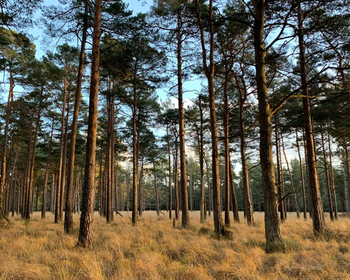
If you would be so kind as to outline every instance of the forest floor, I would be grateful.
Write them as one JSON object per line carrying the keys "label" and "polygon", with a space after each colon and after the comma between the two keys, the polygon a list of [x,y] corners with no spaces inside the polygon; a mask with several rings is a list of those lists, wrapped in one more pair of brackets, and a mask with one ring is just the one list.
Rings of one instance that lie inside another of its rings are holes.
{"label": "forest floor", "polygon": [[[205,280],[210,279],[337,279],[350,279],[350,218],[340,214],[339,220],[331,223],[328,217],[327,230],[323,236],[315,237],[312,232],[311,220],[297,219],[294,214],[289,214],[286,222],[281,225],[282,236],[284,241],[278,253],[266,253],[264,249],[264,226],[262,213],[254,213],[255,227],[248,227],[245,222],[231,224],[230,230],[234,233],[232,240],[218,240],[214,238],[212,218],[204,224],[199,224],[199,212],[191,212],[191,226],[186,229],[180,228],[180,223],[173,227],[173,222],[168,219],[166,212],[158,218],[154,212],[145,212],[135,227],[131,225],[131,213],[122,212],[123,217],[115,216],[113,223],[108,224],[96,214],[93,229],[93,249],[76,248],[79,222],[79,216],[75,216],[74,234],[66,235],[63,231],[63,223],[55,224],[53,214],[47,214],[46,220],[40,220],[40,213],[34,213],[31,221],[25,221],[18,217],[11,217],[11,224],[0,226],[0,279],[91,279],[95,280],[104,279],[132,280],[161,279]],[[240,212],[242,222],[244,215]]]}

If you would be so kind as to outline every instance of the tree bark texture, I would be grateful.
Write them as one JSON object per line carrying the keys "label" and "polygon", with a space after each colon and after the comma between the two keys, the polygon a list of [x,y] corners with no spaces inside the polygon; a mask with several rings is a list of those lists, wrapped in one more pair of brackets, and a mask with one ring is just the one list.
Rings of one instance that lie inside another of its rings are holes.
{"label": "tree bark texture", "polygon": [[303,11],[299,2],[298,13],[298,26],[299,34],[298,32],[300,63],[300,70],[302,91],[304,96],[303,101],[303,108],[305,129],[306,143],[308,171],[309,186],[310,198],[310,204],[312,208],[313,228],[314,232],[319,232],[323,231],[325,224],[324,215],[320,191],[319,181],[317,169],[317,161],[315,151],[314,134],[312,121],[310,101],[308,89],[305,52],[304,40],[303,15]]}
{"label": "tree bark texture", "polygon": [[272,114],[268,98],[268,92],[266,78],[266,68],[265,57],[267,53],[263,41],[264,27],[265,0],[252,0],[255,12],[254,17],[254,40],[255,58],[256,76],[258,103],[260,130],[260,159],[262,172],[264,199],[265,221],[265,233],[267,249],[274,243],[281,242],[280,223],[278,217],[278,195],[276,185],[274,170],[272,147],[272,138],[271,115]]}
{"label": "tree bark texture", "polygon": [[68,165],[67,174],[66,199],[65,211],[64,230],[68,234],[72,232],[73,226],[73,213],[74,209],[73,200],[73,193],[74,185],[73,187],[74,175],[75,153],[77,131],[77,127],[79,114],[79,107],[81,96],[82,81],[84,68],[85,51],[85,47],[87,38],[87,31],[88,25],[87,21],[88,13],[88,6],[86,2],[84,2],[85,6],[84,19],[82,35],[82,39],[79,57],[79,61],[76,87],[75,94],[73,117],[71,132],[69,151]]}
{"label": "tree bark texture", "polygon": [[80,228],[78,240],[78,245],[85,247],[92,247],[92,231],[94,198],[95,182],[95,168],[96,146],[97,127],[98,105],[99,70],[100,44],[101,29],[100,28],[101,20],[102,0],[95,0],[95,9],[93,33],[92,58],[90,92],[89,114],[88,123],[88,130],[86,150],[86,154],[85,169],[83,190],[82,197],[82,209],[80,223]]}

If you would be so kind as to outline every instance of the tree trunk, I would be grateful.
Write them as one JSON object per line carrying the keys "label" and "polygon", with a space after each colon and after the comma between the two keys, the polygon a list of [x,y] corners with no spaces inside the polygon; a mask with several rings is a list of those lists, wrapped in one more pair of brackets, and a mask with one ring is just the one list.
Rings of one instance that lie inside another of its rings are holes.
{"label": "tree trunk", "polygon": [[328,131],[328,143],[329,159],[329,163],[331,182],[331,187],[333,195],[334,203],[334,217],[336,221],[338,218],[337,200],[335,182],[334,174],[333,170],[332,157],[331,143],[330,134]]}
{"label": "tree trunk", "polygon": [[212,205],[211,192],[211,188],[209,172],[209,165],[208,160],[205,156],[206,170],[207,181],[208,189],[208,216],[211,217]]}
{"label": "tree trunk", "polygon": [[136,86],[134,83],[133,96],[133,194],[132,215],[132,224],[135,226],[138,220],[138,169],[139,159],[137,132],[137,110],[138,102],[137,95]]}
{"label": "tree trunk", "polygon": [[230,158],[229,156],[229,169],[230,173],[229,176],[230,184],[231,198],[233,210],[233,213],[234,221],[239,223],[240,221],[238,209],[238,204],[237,202],[235,189],[234,184],[234,177],[233,170]]}
{"label": "tree trunk", "polygon": [[179,201],[179,197],[178,178],[178,142],[176,137],[175,143],[175,147],[174,164],[174,180],[175,198],[175,219],[178,220],[179,220],[179,207],[180,209]]}
{"label": "tree trunk", "polygon": [[342,139],[342,143],[344,151],[345,163],[345,170],[346,174],[345,178],[346,181],[344,185],[344,195],[345,209],[346,213],[349,213],[350,211],[350,197],[349,193],[350,187],[350,159],[349,152],[345,138],[344,136]]}
{"label": "tree trunk", "polygon": [[254,223],[253,212],[253,208],[251,198],[250,186],[249,181],[249,173],[247,164],[246,151],[246,131],[244,121],[244,104],[246,100],[246,94],[244,97],[240,89],[239,108],[240,140],[241,163],[242,165],[242,176],[244,196],[244,201],[245,213],[248,225],[253,225]]}
{"label": "tree trunk", "polygon": [[56,187],[55,180],[55,173],[52,174],[51,192],[50,211],[50,212],[54,213],[55,209],[55,196],[56,196],[55,192],[56,188],[55,185]]}
{"label": "tree trunk", "polygon": [[211,0],[209,2],[209,15],[208,19],[210,24],[210,32],[209,30],[210,39],[209,48],[210,46],[208,61],[209,59],[209,67],[207,64],[207,53],[204,35],[204,27],[202,26],[201,13],[200,15],[199,4],[196,0],[196,10],[197,18],[199,26],[201,41],[202,53],[202,59],[204,71],[207,78],[208,84],[210,115],[210,117],[212,160],[213,194],[213,204],[214,224],[214,228],[215,232],[218,236],[223,233],[223,223],[221,209],[221,194],[220,185],[218,141],[217,124],[215,103],[214,78],[214,31],[213,8],[213,1]]}
{"label": "tree trunk", "polygon": [[92,233],[91,231],[93,219],[93,215],[95,180],[95,167],[96,145],[97,126],[98,106],[99,67],[100,45],[101,28],[100,30],[101,18],[102,0],[95,0],[95,11],[93,33],[92,58],[90,92],[89,114],[88,125],[88,130],[86,150],[85,172],[82,199],[82,209],[80,223],[80,228],[78,241],[78,245],[84,247],[91,247],[92,243]]}
{"label": "tree trunk", "polygon": [[[12,183],[11,186],[12,193],[11,194],[11,206],[12,216],[13,218],[15,213],[16,191],[16,187],[18,184],[17,165],[18,160],[19,156],[19,152],[18,145],[16,145],[15,150],[15,155],[12,172],[11,183]],[[18,194],[20,192],[18,187],[17,187]]]}
{"label": "tree trunk", "polygon": [[36,147],[38,132],[40,124],[41,114],[41,109],[39,106],[38,113],[35,128],[33,144],[33,148],[31,154],[30,168],[29,175],[29,180],[27,192],[27,201],[24,218],[28,220],[30,219],[30,215],[32,211],[33,188],[34,184],[33,185],[34,179],[34,169],[35,161]]}
{"label": "tree trunk", "polygon": [[29,183],[31,156],[32,151],[33,131],[33,117],[31,114],[30,118],[29,129],[28,128],[29,134],[29,141],[27,150],[26,161],[26,165],[24,177],[23,184],[21,199],[22,200],[21,207],[21,216],[24,220],[25,219],[27,206],[28,201],[27,199],[27,195],[29,187]]}
{"label": "tree trunk", "polygon": [[278,123],[277,112],[275,115],[275,140],[276,154],[277,174],[277,179],[278,197],[279,203],[280,219],[283,223],[286,219],[286,214],[284,210],[285,208],[285,202],[284,198],[285,194],[282,181],[283,181],[283,177],[281,160],[280,145],[278,129]]}
{"label": "tree trunk", "polygon": [[53,134],[54,124],[54,120],[52,123],[52,128],[49,143],[47,159],[46,164],[45,175],[43,192],[42,197],[42,201],[41,218],[44,219],[45,219],[46,214],[47,188],[48,179],[49,175],[49,171],[50,159],[52,144]]}
{"label": "tree trunk", "polygon": [[108,163],[107,174],[107,213],[106,217],[107,223],[111,223],[114,219],[113,202],[114,177],[114,120],[115,116],[114,109],[114,103],[115,99],[114,96],[109,96],[108,99],[108,133],[107,131],[108,137],[108,153],[107,151],[108,156],[107,165]]}
{"label": "tree trunk", "polygon": [[201,99],[201,95],[199,95],[199,104],[200,118],[200,122],[199,145],[199,152],[200,170],[200,174],[201,192],[200,213],[200,222],[203,223],[206,219],[206,210],[205,203],[206,205],[205,187],[205,183],[204,162],[204,153],[203,132],[203,112]]}
{"label": "tree trunk", "polygon": [[271,111],[268,99],[268,94],[266,74],[265,70],[266,66],[265,59],[267,52],[265,49],[263,38],[264,38],[264,26],[265,0],[252,0],[255,9],[254,20],[254,40],[255,58],[256,78],[259,114],[260,132],[260,158],[262,173],[264,199],[265,221],[265,233],[267,249],[269,250],[274,243],[281,242],[280,224],[278,217],[278,195],[275,183],[275,179],[272,148],[272,142]]}
{"label": "tree trunk", "polygon": [[[4,190],[6,175],[6,171],[7,153],[8,135],[9,123],[11,114],[11,110],[13,101],[13,92],[15,85],[13,75],[11,70],[10,72],[10,86],[8,98],[8,101],[6,109],[6,115],[3,143],[2,158],[0,174],[0,208],[2,208],[3,203],[2,199]],[[0,215],[0,219],[2,219],[3,218],[1,214]]]}
{"label": "tree trunk", "polygon": [[299,220],[300,216],[298,203],[297,192],[295,189],[293,181],[292,175],[289,164],[287,156],[285,150],[284,144],[283,137],[281,137],[282,147],[282,149],[286,163],[287,167],[287,169],[289,176],[291,184],[292,191],[294,200],[295,210],[297,214],[297,217]]}
{"label": "tree trunk", "polygon": [[161,215],[160,214],[159,200],[158,187],[157,183],[156,166],[154,162],[153,164],[154,181],[155,191],[155,203],[157,216]]}
{"label": "tree trunk", "polygon": [[87,37],[87,31],[88,25],[87,21],[88,13],[88,7],[87,2],[84,2],[85,6],[84,19],[81,46],[79,58],[77,81],[75,93],[75,97],[73,117],[71,132],[69,151],[68,165],[67,174],[66,199],[65,211],[64,230],[68,234],[72,232],[73,228],[73,188],[75,156],[75,151],[77,131],[77,126],[79,114],[79,107],[81,95],[82,82],[84,67],[85,52],[85,48]]}
{"label": "tree trunk", "polygon": [[171,221],[172,217],[172,175],[171,168],[172,170],[171,157],[171,152],[170,141],[169,128],[167,125],[166,131],[168,155],[168,170],[169,174],[168,174],[169,198],[169,218]]}
{"label": "tree trunk", "polygon": [[325,142],[324,135],[322,127],[321,128],[321,141],[323,156],[324,167],[324,171],[326,179],[326,185],[328,197],[329,207],[330,218],[332,222],[334,220],[334,216],[332,198],[332,194],[331,190],[329,174],[328,169],[327,154],[326,156]]}
{"label": "tree trunk", "polygon": [[61,200],[62,189],[61,191],[62,185],[62,178],[63,178],[62,174],[64,166],[63,164],[64,152],[64,138],[65,130],[64,131],[65,122],[66,99],[67,88],[66,77],[64,82],[63,101],[62,105],[61,124],[60,144],[59,157],[59,166],[57,180],[56,198],[55,213],[55,223],[57,223],[62,220],[61,219],[61,204],[62,198]]}
{"label": "tree trunk", "polygon": [[299,143],[298,136],[298,131],[296,127],[295,131],[296,135],[296,143],[298,155],[299,160],[300,172],[300,177],[302,188],[303,206],[303,216],[306,221],[307,218],[307,212],[306,193],[305,186],[304,173],[303,168],[301,155]]}
{"label": "tree trunk", "polygon": [[63,141],[64,143],[63,150],[62,169],[61,175],[60,200],[60,210],[59,214],[60,218],[59,217],[60,221],[63,219],[63,210],[64,198],[66,182],[66,164],[67,158],[68,138],[68,131],[69,111],[69,103],[67,103],[67,108],[65,124],[65,129]]}
{"label": "tree trunk", "polygon": [[182,23],[181,12],[178,8],[177,19],[177,70],[178,92],[178,96],[179,118],[179,125],[180,147],[180,178],[182,210],[182,227],[188,227],[190,224],[188,205],[188,191],[187,184],[186,163],[185,140],[184,110],[183,105],[183,96],[182,73],[182,40],[181,35]]}
{"label": "tree trunk", "polygon": [[138,193],[139,197],[138,204],[139,217],[141,217],[143,212],[143,187],[142,182],[144,174],[144,159],[142,155],[141,160],[141,162],[140,173],[138,185],[139,189]]}
{"label": "tree trunk", "polygon": [[317,170],[317,161],[315,152],[314,135],[311,113],[310,101],[307,82],[306,62],[304,45],[303,12],[299,2],[298,11],[298,27],[299,31],[298,36],[299,41],[300,63],[300,70],[302,90],[304,96],[303,101],[303,108],[305,127],[306,141],[306,145],[308,160],[307,159],[308,167],[309,188],[310,194],[310,204],[312,207],[313,229],[315,233],[323,231],[325,227],[324,215],[320,191],[318,175]]}
{"label": "tree trunk", "polygon": [[[231,170],[229,143],[229,109],[228,98],[227,87],[228,75],[226,70],[224,89],[224,146],[225,152],[224,150],[225,156],[224,155],[225,161],[225,214],[225,226],[228,227],[230,226],[230,218],[229,211],[230,205],[230,186],[232,187],[233,181],[233,177],[231,182],[231,179],[230,181],[231,175]],[[234,190],[234,186],[232,189],[231,190]]]}

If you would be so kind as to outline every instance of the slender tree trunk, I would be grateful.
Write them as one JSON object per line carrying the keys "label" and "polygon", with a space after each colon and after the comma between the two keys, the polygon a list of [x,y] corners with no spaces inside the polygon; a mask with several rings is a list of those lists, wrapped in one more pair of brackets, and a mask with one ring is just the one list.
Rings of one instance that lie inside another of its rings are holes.
{"label": "slender tree trunk", "polygon": [[240,221],[238,209],[238,205],[236,195],[234,184],[234,177],[233,170],[230,158],[229,156],[229,170],[230,172],[229,176],[230,184],[231,198],[233,210],[233,213],[234,221],[239,223]]}
{"label": "slender tree trunk", "polygon": [[[16,203],[15,205],[16,195],[16,187],[18,184],[17,165],[19,154],[19,150],[16,146],[15,149],[15,155],[12,172],[11,183],[12,183],[11,186],[12,193],[11,198],[11,205],[12,217],[13,217],[15,213]],[[19,193],[19,189],[17,188],[18,193]]]}
{"label": "slender tree trunk", "polygon": [[81,95],[82,82],[84,67],[85,51],[85,47],[87,38],[88,18],[88,6],[87,2],[84,2],[85,6],[84,19],[81,46],[79,58],[79,62],[77,80],[75,95],[73,118],[71,130],[68,165],[67,174],[66,199],[65,211],[64,230],[68,234],[72,232],[73,226],[73,188],[75,156],[75,152],[77,131],[77,126],[79,114],[79,107]]}
{"label": "slender tree trunk", "polygon": [[204,29],[202,25],[201,14],[200,15],[199,4],[196,0],[196,10],[197,18],[199,26],[201,41],[202,52],[202,56],[204,71],[208,81],[209,102],[210,112],[211,141],[212,149],[212,166],[213,188],[213,203],[214,225],[214,230],[218,236],[223,233],[223,223],[221,209],[221,194],[219,172],[219,161],[217,123],[215,103],[214,78],[214,31],[213,8],[213,1],[211,0],[209,2],[209,15],[208,19],[210,23],[210,39],[209,48],[210,46],[209,55],[209,67],[207,64],[207,53],[204,35]]}
{"label": "slender tree trunk", "polygon": [[138,164],[139,158],[137,138],[137,110],[138,102],[137,95],[136,86],[134,83],[133,96],[133,194],[132,215],[132,224],[135,226],[138,220]]}
{"label": "slender tree trunk", "polygon": [[128,213],[130,210],[130,195],[129,180],[129,173],[127,173],[126,176],[126,182],[127,190],[126,205],[126,209]]}
{"label": "slender tree trunk", "polygon": [[82,200],[82,209],[80,223],[80,228],[78,241],[78,245],[84,247],[91,247],[92,243],[92,231],[91,233],[93,219],[93,215],[95,180],[95,167],[96,145],[97,128],[98,104],[99,69],[100,47],[100,42],[101,30],[100,28],[101,20],[102,0],[95,0],[95,11],[93,33],[92,58],[90,92],[89,114],[86,153],[85,171],[84,180]]}
{"label": "slender tree trunk", "polygon": [[289,176],[291,184],[291,186],[293,194],[295,209],[297,214],[297,218],[300,218],[299,208],[298,203],[297,192],[294,186],[293,179],[289,164],[287,156],[285,150],[284,142],[282,136],[281,140],[282,144],[282,149],[285,160],[286,161],[287,169]]}
{"label": "slender tree trunk", "polygon": [[246,97],[242,95],[241,90],[240,92],[240,101],[239,108],[240,122],[239,120],[240,128],[240,142],[241,146],[240,146],[242,170],[242,176],[244,196],[244,201],[245,213],[248,225],[253,225],[254,223],[253,212],[253,208],[251,198],[250,186],[249,181],[249,174],[246,155],[246,131],[244,121],[244,105]]}
{"label": "slender tree trunk", "polygon": [[323,154],[324,167],[324,171],[326,179],[326,185],[328,197],[329,207],[330,218],[332,222],[334,219],[334,215],[333,209],[332,196],[330,180],[329,175],[327,158],[325,145],[325,141],[324,136],[323,129],[321,126],[321,142]]}
{"label": "slender tree trunk", "polygon": [[184,119],[183,96],[182,73],[182,40],[181,36],[182,24],[181,12],[179,8],[177,15],[177,70],[178,92],[179,121],[180,151],[180,179],[182,207],[182,227],[188,227],[190,224],[188,205],[187,175],[186,172],[186,163],[185,140],[185,130]]}
{"label": "slender tree trunk", "polygon": [[28,128],[29,134],[29,141],[27,151],[26,161],[26,165],[24,177],[22,192],[22,197],[21,195],[22,200],[21,207],[21,216],[24,220],[25,219],[27,206],[28,201],[27,199],[27,195],[29,187],[29,183],[31,156],[32,151],[33,131],[33,117],[31,114],[30,118],[29,129]]}
{"label": "slender tree trunk", "polygon": [[47,159],[46,164],[45,175],[43,192],[42,197],[42,201],[41,218],[44,219],[45,219],[46,213],[47,190],[47,186],[49,174],[50,156],[51,155],[52,143],[53,136],[54,122],[52,122],[52,128],[49,143]]}
{"label": "slender tree trunk", "polygon": [[174,180],[175,198],[175,219],[178,220],[179,220],[179,211],[180,207],[179,202],[179,197],[178,178],[178,142],[176,137],[175,143],[175,147],[174,164]]}
{"label": "slender tree trunk", "polygon": [[203,127],[203,110],[202,106],[201,95],[199,95],[199,104],[200,118],[200,122],[199,145],[199,152],[200,172],[201,193],[200,216],[200,222],[203,224],[206,219],[206,208],[205,206],[206,202],[205,187],[205,183],[204,162],[204,154]]}
{"label": "slender tree trunk", "polygon": [[211,188],[209,172],[209,165],[208,160],[209,159],[205,158],[206,168],[207,181],[208,189],[208,216],[211,217],[212,205],[211,192]]}
{"label": "slender tree trunk", "polygon": [[67,103],[67,110],[66,114],[65,125],[64,124],[65,129],[63,141],[64,143],[63,150],[62,169],[61,175],[60,200],[60,205],[59,209],[60,222],[63,218],[63,210],[64,198],[66,182],[66,164],[67,158],[68,138],[68,131],[69,111],[69,103]]}
{"label": "slender tree trunk", "polygon": [[34,179],[35,181],[34,174],[34,169],[35,161],[36,147],[38,132],[40,124],[41,114],[41,109],[39,106],[38,113],[35,128],[33,144],[33,148],[31,154],[30,168],[29,175],[29,180],[27,194],[27,202],[25,212],[25,219],[29,220],[30,219],[30,215],[32,211],[32,206]]}
{"label": "slender tree trunk", "polygon": [[307,218],[307,212],[306,193],[305,186],[304,173],[303,168],[301,155],[299,143],[298,136],[298,130],[296,127],[295,131],[296,135],[296,143],[298,155],[299,160],[300,172],[300,177],[302,188],[303,206],[303,216],[306,221]]}
{"label": "slender tree trunk", "polygon": [[260,134],[260,158],[262,173],[264,199],[265,221],[265,233],[267,249],[270,250],[272,243],[281,242],[280,224],[278,217],[278,195],[275,180],[272,147],[272,142],[271,111],[268,99],[268,94],[266,74],[266,66],[265,59],[267,52],[264,43],[264,17],[266,1],[264,0],[252,0],[255,12],[254,17],[254,40],[255,58],[256,78],[259,114]]}
{"label": "slender tree trunk", "polygon": [[51,192],[50,211],[50,212],[54,213],[55,211],[55,196],[56,196],[55,192],[56,188],[55,185],[56,187],[55,180],[55,173],[52,174]]}
{"label": "slender tree trunk", "polygon": [[[224,89],[224,146],[225,152],[224,150],[225,156],[225,210],[225,226],[228,227],[230,226],[230,217],[229,213],[230,203],[230,186],[232,186],[233,182],[233,177],[232,180],[232,185],[231,182],[230,178],[231,172],[230,165],[231,165],[230,161],[229,138],[229,109],[228,98],[227,87],[228,75],[226,70]],[[235,188],[231,188],[231,190],[234,189]]]}
{"label": "slender tree trunk", "polygon": [[345,163],[345,170],[346,174],[345,175],[346,181],[344,185],[344,195],[345,209],[346,213],[349,213],[350,211],[350,197],[349,193],[350,187],[350,159],[348,147],[344,136],[342,139],[342,143],[344,151]]}
{"label": "slender tree trunk", "polygon": [[[6,176],[6,172],[7,166],[6,168],[7,154],[8,134],[10,117],[11,115],[11,111],[13,100],[13,93],[15,85],[13,75],[11,70],[10,72],[10,86],[8,98],[8,101],[6,109],[6,113],[5,128],[3,137],[3,145],[1,166],[0,183],[0,208],[2,208],[3,203],[2,199],[4,190]],[[3,218],[1,214],[0,215],[0,219],[2,219]]]}
{"label": "slender tree trunk", "polygon": [[279,203],[280,219],[283,223],[286,219],[285,210],[284,212],[285,201],[284,199],[285,193],[283,190],[282,176],[283,177],[281,160],[280,145],[278,129],[278,123],[277,112],[275,115],[275,139],[276,155],[277,173],[277,177],[278,195]]}
{"label": "slender tree trunk", "polygon": [[106,214],[107,223],[111,223],[114,219],[113,214],[113,197],[114,175],[114,100],[115,102],[114,96],[109,96],[108,99],[108,143],[107,148],[108,146],[108,153],[107,151],[108,156],[107,165],[108,163],[107,174],[107,216]]}
{"label": "slender tree trunk", "polygon": [[333,170],[332,157],[331,143],[330,134],[328,131],[328,143],[329,159],[329,163],[331,182],[331,187],[333,195],[334,203],[334,217],[336,221],[338,218],[337,200],[335,182],[334,174]]}
{"label": "slender tree trunk", "polygon": [[300,63],[300,70],[302,90],[304,96],[303,101],[303,108],[305,127],[306,141],[306,145],[308,160],[308,171],[310,199],[310,204],[312,207],[313,229],[315,233],[323,231],[325,227],[325,222],[323,209],[320,191],[318,175],[317,168],[317,162],[315,153],[314,134],[312,122],[310,102],[308,87],[306,67],[306,62],[304,44],[303,14],[300,2],[299,4],[298,9],[298,27],[299,31],[298,36],[299,41]]}
{"label": "slender tree trunk", "polygon": [[144,174],[144,160],[142,155],[141,160],[141,162],[140,173],[138,185],[139,187],[138,195],[139,195],[138,205],[139,217],[143,216],[142,215],[143,209],[143,187],[142,182]]}
{"label": "slender tree trunk", "polygon": [[157,181],[156,166],[154,162],[153,164],[154,181],[155,191],[155,203],[157,216],[161,215],[160,214],[159,199],[158,188]]}
{"label": "slender tree trunk", "polygon": [[105,193],[103,181],[103,172],[102,168],[103,164],[103,141],[101,141],[100,149],[100,153],[99,172],[98,190],[99,198],[99,210],[100,216],[105,217]]}
{"label": "slender tree trunk", "polygon": [[61,191],[62,185],[62,178],[63,178],[62,174],[64,166],[63,164],[64,152],[64,137],[65,129],[64,131],[65,121],[66,99],[66,89],[67,85],[66,80],[66,78],[64,84],[63,99],[62,109],[61,120],[61,126],[60,143],[59,162],[59,166],[57,180],[56,198],[55,213],[55,223],[57,223],[62,220],[61,219],[61,207],[60,207],[62,199],[61,200],[62,189]]}
{"label": "slender tree trunk", "polygon": [[169,128],[167,125],[166,131],[168,155],[168,175],[169,193],[169,219],[172,219],[172,175],[171,168],[172,170],[171,157],[171,152],[170,141]]}

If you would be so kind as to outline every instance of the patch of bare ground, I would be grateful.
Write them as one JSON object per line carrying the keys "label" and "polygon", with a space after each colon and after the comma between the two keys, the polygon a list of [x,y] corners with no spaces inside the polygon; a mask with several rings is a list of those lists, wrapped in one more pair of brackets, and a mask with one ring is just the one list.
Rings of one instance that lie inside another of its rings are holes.
{"label": "patch of bare ground", "polygon": [[311,220],[297,219],[294,214],[289,214],[286,222],[281,225],[283,242],[277,245],[274,253],[265,253],[263,214],[255,213],[255,226],[247,226],[245,222],[232,224],[229,230],[232,234],[230,238],[217,240],[213,230],[213,223],[211,218],[203,224],[199,224],[199,212],[191,212],[191,227],[183,229],[180,222],[176,222],[174,228],[173,221],[163,217],[158,218],[154,212],[145,212],[136,227],[131,226],[131,213],[123,212],[123,217],[116,216],[114,223],[108,224],[96,214],[93,229],[93,249],[85,249],[76,247],[79,217],[75,215],[74,234],[70,235],[63,234],[63,223],[55,224],[53,215],[48,214],[46,220],[40,220],[40,213],[34,213],[31,221],[24,221],[18,217],[11,218],[11,223],[0,226],[0,279],[116,279],[120,280],[147,279],[176,279],[183,280],[196,279],[200,280],[213,279],[258,279],[350,279],[350,219],[342,215],[337,222],[328,222],[326,231],[321,235],[313,237]]}

